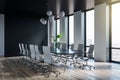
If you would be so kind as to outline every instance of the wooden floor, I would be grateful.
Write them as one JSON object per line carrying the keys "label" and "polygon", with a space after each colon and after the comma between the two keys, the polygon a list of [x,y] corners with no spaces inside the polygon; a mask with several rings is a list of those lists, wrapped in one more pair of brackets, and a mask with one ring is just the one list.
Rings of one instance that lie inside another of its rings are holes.
{"label": "wooden floor", "polygon": [[39,73],[37,73],[31,70],[22,64],[18,63],[17,59],[19,58],[15,58],[11,57],[12,58],[0,58],[0,80],[120,80],[120,64],[108,63],[101,62],[97,62],[95,63],[96,69],[94,70],[87,70],[89,69],[82,70],[76,67],[76,68],[68,66],[65,72],[63,72],[63,68],[58,66],[59,67],[58,70],[61,71],[61,75],[58,76],[60,77],[55,77],[52,73],[49,78],[45,78],[44,76]]}

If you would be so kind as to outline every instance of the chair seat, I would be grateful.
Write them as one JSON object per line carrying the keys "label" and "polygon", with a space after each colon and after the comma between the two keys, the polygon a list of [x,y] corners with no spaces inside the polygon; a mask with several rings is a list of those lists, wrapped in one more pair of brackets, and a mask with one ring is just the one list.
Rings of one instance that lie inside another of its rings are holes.
{"label": "chair seat", "polygon": [[82,58],[81,59],[85,61],[86,61],[90,60],[86,57]]}

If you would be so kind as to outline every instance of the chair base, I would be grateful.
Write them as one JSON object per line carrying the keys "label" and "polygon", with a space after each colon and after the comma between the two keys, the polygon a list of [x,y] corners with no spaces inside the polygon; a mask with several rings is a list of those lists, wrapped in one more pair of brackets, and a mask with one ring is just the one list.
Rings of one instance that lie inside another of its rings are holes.
{"label": "chair base", "polygon": [[45,72],[46,73],[45,77],[49,78],[50,74],[53,73],[56,75],[57,78],[59,74],[60,76],[60,72],[59,71],[47,70],[49,71]]}
{"label": "chair base", "polygon": [[90,70],[95,69],[95,67],[90,65],[81,65],[83,66],[79,66],[79,68],[84,69],[85,69],[87,66]]}
{"label": "chair base", "polygon": [[58,77],[58,75],[62,74],[58,71],[57,70],[53,70],[53,66],[47,66],[49,67],[45,67],[44,70],[43,75],[48,78],[49,78],[50,74],[53,73],[57,76],[56,77]]}

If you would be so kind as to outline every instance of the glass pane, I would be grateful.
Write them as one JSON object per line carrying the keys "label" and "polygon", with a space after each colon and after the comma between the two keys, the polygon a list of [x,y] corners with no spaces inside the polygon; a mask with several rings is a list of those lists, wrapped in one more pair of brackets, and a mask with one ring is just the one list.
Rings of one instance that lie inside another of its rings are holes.
{"label": "glass pane", "polygon": [[115,3],[117,4],[113,4],[112,7],[112,47],[119,47],[120,49],[120,34],[119,36],[120,32],[120,21],[117,19],[120,19],[120,3]]}
{"label": "glass pane", "polygon": [[74,15],[70,16],[69,17],[69,44],[73,44],[74,42]]}
{"label": "glass pane", "polygon": [[118,49],[112,49],[112,61],[119,61],[120,63],[120,50]]}
{"label": "glass pane", "polygon": [[[60,33],[60,19],[58,19],[57,22],[57,35],[61,34]],[[60,39],[56,40],[59,42],[60,42]]]}
{"label": "glass pane", "polygon": [[86,14],[86,46],[89,46],[90,44],[94,44],[94,10],[89,10],[91,11],[87,11]]}

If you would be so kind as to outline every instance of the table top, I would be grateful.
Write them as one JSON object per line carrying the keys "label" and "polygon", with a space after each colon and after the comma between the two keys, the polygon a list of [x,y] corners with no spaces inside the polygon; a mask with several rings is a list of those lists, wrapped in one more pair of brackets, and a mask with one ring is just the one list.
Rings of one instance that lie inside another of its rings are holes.
{"label": "table top", "polygon": [[81,52],[77,50],[66,49],[68,50],[63,50],[56,48],[55,50],[51,50],[52,53],[59,54],[65,54],[63,55],[72,54],[76,54]]}

